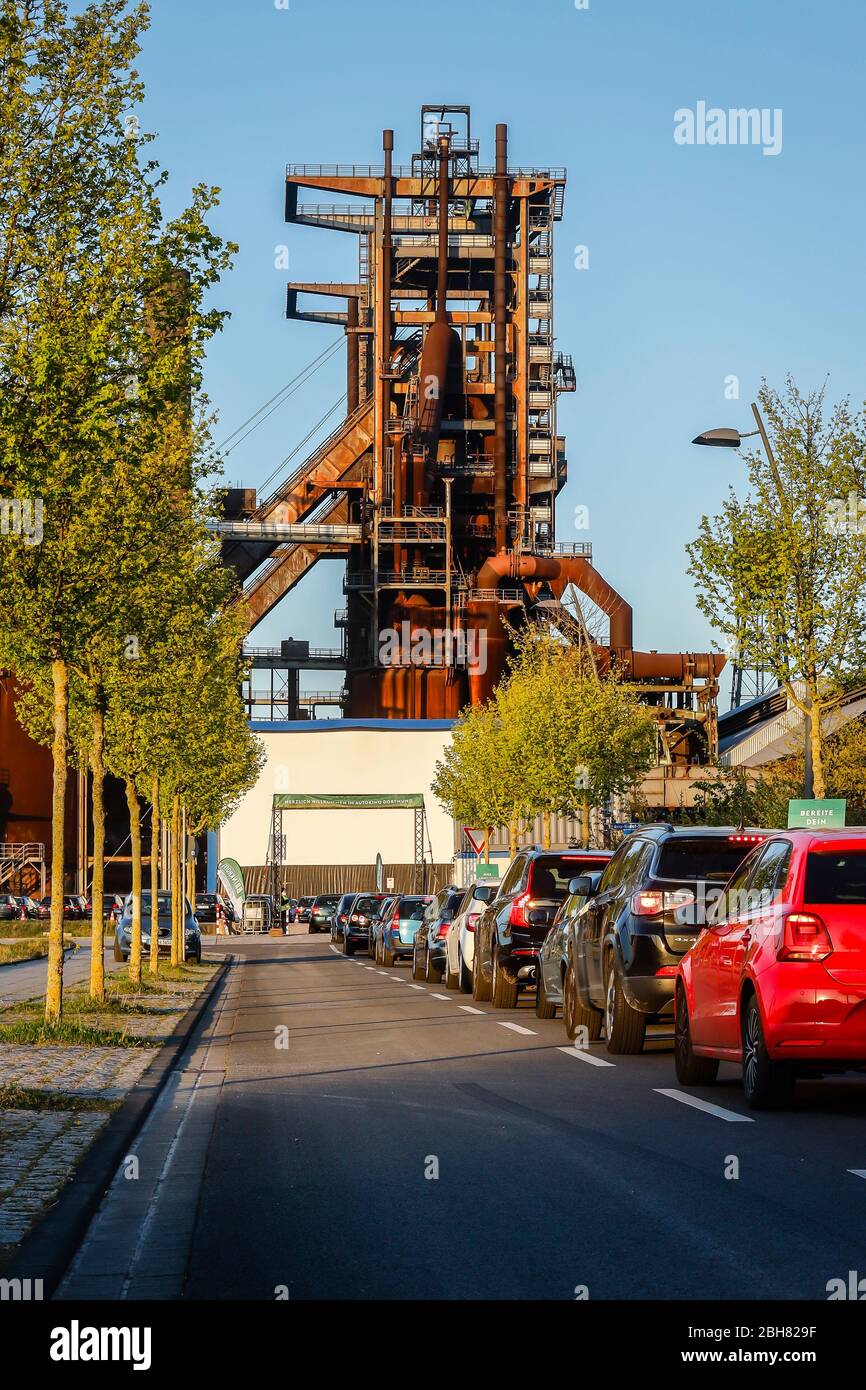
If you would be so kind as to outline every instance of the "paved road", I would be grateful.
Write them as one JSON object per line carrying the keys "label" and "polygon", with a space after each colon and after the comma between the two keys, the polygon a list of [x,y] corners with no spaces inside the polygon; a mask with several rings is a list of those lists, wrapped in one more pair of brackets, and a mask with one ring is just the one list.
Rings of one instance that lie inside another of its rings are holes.
{"label": "paved road", "polygon": [[[47,966],[45,958],[29,963],[18,963],[0,966],[0,1004],[44,995]],[[64,965],[64,982],[69,985],[90,978],[90,946],[88,942],[72,955],[67,956]],[[109,971],[120,969],[121,965],[114,961],[111,946],[105,951],[105,969]]]}
{"label": "paved road", "polygon": [[292,941],[231,941],[236,960],[200,1034],[135,1146],[141,1164],[137,1183],[117,1177],[61,1291],[61,1297],[272,1298],[283,1287],[293,1299],[455,1298],[570,1299],[585,1285],[591,1298],[826,1298],[826,1282],[866,1266],[866,1181],[848,1170],[866,1170],[866,1077],[801,1086],[794,1112],[751,1116],[744,1107],[736,1069],[723,1067],[718,1086],[687,1094],[715,1110],[684,1103],[664,1036],[643,1057],[609,1060],[601,1045],[582,1055],[567,1045],[561,1021],[538,1022],[529,996],[504,1014],[440,987],[413,985],[407,966],[381,971],[363,956],[344,959],[322,937]]}

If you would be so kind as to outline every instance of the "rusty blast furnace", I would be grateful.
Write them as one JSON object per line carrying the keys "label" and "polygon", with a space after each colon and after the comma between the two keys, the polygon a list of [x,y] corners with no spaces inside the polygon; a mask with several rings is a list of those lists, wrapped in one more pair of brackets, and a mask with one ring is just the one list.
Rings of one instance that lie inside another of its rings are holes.
{"label": "rusty blast furnace", "polygon": [[[555,543],[555,500],[566,479],[565,441],[557,430],[557,397],[576,388],[572,359],[556,350],[554,330],[554,228],[563,211],[565,170],[509,167],[507,127],[496,126],[494,166],[483,165],[466,106],[424,106],[419,149],[404,166],[394,163],[393,131],[384,131],[381,167],[289,165],[286,175],[286,221],[346,233],[358,240],[358,279],[351,283],[289,283],[286,316],[297,321],[343,325],[347,352],[347,414],[339,428],[270,496],[256,506],[235,494],[225,556],[240,571],[254,627],[320,557],[345,557],[344,713],[355,717],[448,718],[492,693],[508,655],[508,627],[542,619],[575,635],[575,622],[560,601],[576,591],[605,616],[610,630],[593,643],[599,665],[615,663],[658,709],[663,761],[690,762],[715,744],[717,677],[724,659],[714,655],[635,651],[631,608],[593,566],[590,545]],[[486,647],[486,669],[473,675],[447,651],[440,664],[382,664],[382,634],[396,629],[405,635],[449,630]]]}

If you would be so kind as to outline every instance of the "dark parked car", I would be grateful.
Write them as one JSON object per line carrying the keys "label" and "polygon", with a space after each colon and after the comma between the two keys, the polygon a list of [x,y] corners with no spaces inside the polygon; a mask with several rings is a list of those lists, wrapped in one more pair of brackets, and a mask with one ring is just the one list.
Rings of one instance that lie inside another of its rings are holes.
{"label": "dark parked car", "polygon": [[342,940],[342,936],[353,902],[358,895],[354,893],[346,893],[340,898],[331,917],[331,943],[339,944]]}
{"label": "dark parked car", "polygon": [[339,894],[324,894],[316,897],[311,906],[309,921],[309,933],[320,933],[328,930],[335,910],[340,900]]}
{"label": "dark parked car", "polygon": [[381,931],[384,923],[389,920],[393,914],[393,908],[399,900],[399,895],[391,894],[383,898],[377,909],[371,917],[369,929],[367,951],[371,959],[378,960],[378,945],[377,936]]}
{"label": "dark parked car", "polygon": [[573,867],[576,876],[569,882],[568,895],[559,907],[553,924],[547,932],[538,958],[535,1008],[536,1016],[545,1019],[554,1019],[558,1008],[563,1007],[564,983],[570,962],[573,927],[576,916],[588,899],[586,876],[592,875],[596,884],[614,852],[602,850],[581,851]]}
{"label": "dark parked car", "polygon": [[195,907],[195,915],[199,923],[212,923],[216,925],[218,918],[218,895],[214,893],[197,893]]}
{"label": "dark parked car", "polygon": [[392,967],[397,959],[413,955],[415,934],[419,928],[425,912],[431,900],[430,895],[401,895],[393,900],[390,918],[383,918],[376,932],[377,961],[387,967]]}
{"label": "dark parked car", "polygon": [[0,920],[16,920],[21,918],[21,909],[18,902],[14,896],[10,894],[0,894]]}
{"label": "dark parked car", "polygon": [[301,897],[298,902],[298,908],[296,916],[296,922],[301,923],[308,924],[310,920],[311,909],[314,901],[314,897]]}
{"label": "dark parked car", "polygon": [[[83,916],[82,909],[78,898],[71,895],[65,895],[63,901],[63,915],[66,920],[80,920]],[[50,915],[51,901],[51,895],[48,895],[41,900],[41,905],[45,907]]]}
{"label": "dark parked car", "polygon": [[555,852],[532,847],[521,851],[508,867],[495,898],[482,914],[476,929],[473,975],[473,998],[480,1001],[491,1000],[495,1008],[515,1008],[519,990],[535,981],[537,956],[560,905],[568,894],[568,885],[580,869],[581,855],[579,851]]}
{"label": "dark parked car", "polygon": [[369,944],[371,923],[386,898],[386,894],[358,894],[350,906],[342,931],[343,950],[346,955],[352,955],[360,947],[368,950]]}
{"label": "dark parked car", "polygon": [[[159,954],[171,954],[172,914],[171,910],[172,896],[169,891],[159,891],[158,896],[157,921]],[[114,947],[114,960],[128,961],[131,944],[132,928],[132,896],[128,895],[124,903],[123,911],[116,927]],[[185,959],[200,963],[202,950],[200,930],[188,899],[184,897],[185,922],[184,931]],[[142,953],[149,953],[151,941],[151,891],[143,891],[141,897],[141,913]]]}
{"label": "dark parked car", "polygon": [[575,923],[574,968],[577,1005],[587,1011],[584,1019],[596,1039],[604,1022],[609,1053],[640,1053],[649,1021],[672,1017],[677,970],[680,960],[692,946],[728,880],[754,846],[767,838],[767,831],[700,827],[676,828],[669,824],[644,827],[630,836],[617,851]]}
{"label": "dark parked car", "polygon": [[446,937],[451,922],[465,895],[465,890],[450,885],[438,892],[428,905],[414,938],[412,962],[412,977],[416,980],[424,979],[431,983],[439,981],[444,973],[446,958]]}

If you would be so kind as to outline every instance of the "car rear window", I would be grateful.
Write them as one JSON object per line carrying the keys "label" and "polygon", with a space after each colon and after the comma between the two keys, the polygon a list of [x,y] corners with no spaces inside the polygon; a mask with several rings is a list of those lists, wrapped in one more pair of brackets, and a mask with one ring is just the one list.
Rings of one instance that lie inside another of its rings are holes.
{"label": "car rear window", "polygon": [[807,858],[804,903],[811,905],[866,905],[866,851],[847,850],[843,852],[810,852]]}
{"label": "car rear window", "polygon": [[583,872],[588,863],[584,857],[572,856],[541,856],[533,861],[529,882],[529,890],[534,896],[551,898],[562,901],[567,894],[570,881]]}
{"label": "car rear window", "polygon": [[399,918],[409,918],[415,913],[424,909],[430,900],[428,897],[421,897],[413,896],[411,897],[404,897],[400,899],[398,910]]}
{"label": "car rear window", "polygon": [[726,882],[737,869],[746,856],[754,847],[754,843],[726,840],[722,838],[678,837],[664,843],[661,847],[655,877],[683,881],[695,881],[702,880]]}
{"label": "car rear window", "polygon": [[379,896],[371,895],[359,897],[355,905],[355,911],[369,913],[377,911],[381,904],[385,899],[384,895]]}
{"label": "car rear window", "polygon": [[334,896],[321,896],[316,899],[314,906],[323,907],[332,907],[336,906],[339,900],[335,894]]}

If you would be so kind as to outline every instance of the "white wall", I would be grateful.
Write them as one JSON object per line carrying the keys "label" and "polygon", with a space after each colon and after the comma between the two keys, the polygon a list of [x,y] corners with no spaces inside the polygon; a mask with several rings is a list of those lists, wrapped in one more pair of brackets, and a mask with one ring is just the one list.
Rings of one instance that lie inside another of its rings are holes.
{"label": "white wall", "polygon": [[[453,857],[453,824],[430,790],[435,764],[450,741],[450,731],[442,728],[358,728],[336,719],[326,727],[259,733],[268,758],[258,781],[220,831],[220,857],[234,857],[242,866],[265,864],[270,833],[272,800],[275,793],[423,793],[433,862],[448,863]],[[282,826],[287,839],[286,864],[373,864],[378,852],[386,863],[414,863],[414,811],[340,810],[285,811]]]}

